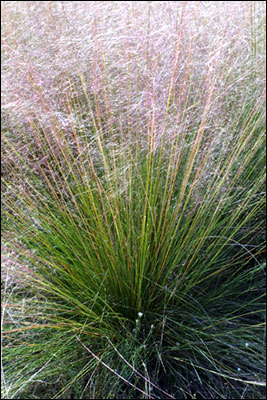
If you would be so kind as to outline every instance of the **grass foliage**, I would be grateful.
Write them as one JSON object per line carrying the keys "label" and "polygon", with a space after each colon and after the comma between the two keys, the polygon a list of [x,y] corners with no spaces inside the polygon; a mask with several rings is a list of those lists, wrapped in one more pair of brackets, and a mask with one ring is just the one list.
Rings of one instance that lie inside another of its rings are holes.
{"label": "grass foliage", "polygon": [[90,399],[105,398],[193,398],[265,398],[264,260],[265,248],[265,2],[159,2],[3,1],[2,6],[2,152],[3,312],[2,397],[11,399],[62,398]]}

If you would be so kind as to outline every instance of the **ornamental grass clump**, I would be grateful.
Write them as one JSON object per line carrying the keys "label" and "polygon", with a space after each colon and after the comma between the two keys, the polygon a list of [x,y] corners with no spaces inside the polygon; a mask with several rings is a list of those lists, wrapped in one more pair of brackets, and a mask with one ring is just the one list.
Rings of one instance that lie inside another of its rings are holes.
{"label": "ornamental grass clump", "polygon": [[2,6],[2,230],[3,234],[2,393],[4,398],[153,398],[264,398],[265,356],[264,304],[265,257],[265,2],[238,2],[17,2],[3,1]]}

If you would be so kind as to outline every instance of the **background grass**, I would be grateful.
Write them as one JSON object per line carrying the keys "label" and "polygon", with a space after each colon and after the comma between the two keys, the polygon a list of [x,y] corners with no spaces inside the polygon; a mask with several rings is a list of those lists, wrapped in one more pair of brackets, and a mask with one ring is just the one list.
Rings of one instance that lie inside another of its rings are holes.
{"label": "background grass", "polygon": [[2,317],[2,394],[5,398],[265,398],[265,282],[265,2],[28,2],[4,1],[2,5],[2,214],[3,294]]}

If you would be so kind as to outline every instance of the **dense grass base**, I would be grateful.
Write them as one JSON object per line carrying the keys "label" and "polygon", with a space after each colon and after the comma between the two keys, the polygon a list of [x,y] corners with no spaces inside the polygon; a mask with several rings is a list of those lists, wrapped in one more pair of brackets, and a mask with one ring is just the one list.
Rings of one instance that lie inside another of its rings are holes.
{"label": "dense grass base", "polygon": [[261,2],[6,2],[2,5],[3,69],[2,228],[3,235],[2,326],[2,397],[14,399],[98,399],[162,399],[205,398],[254,399],[265,398],[265,65],[265,5]]}

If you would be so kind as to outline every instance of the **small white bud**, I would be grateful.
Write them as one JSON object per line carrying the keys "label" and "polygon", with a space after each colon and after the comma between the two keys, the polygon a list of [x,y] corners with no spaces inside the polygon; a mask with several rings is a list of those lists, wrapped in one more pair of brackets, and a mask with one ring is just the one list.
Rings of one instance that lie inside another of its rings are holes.
{"label": "small white bud", "polygon": [[143,315],[143,313],[141,312],[138,313],[139,318],[141,318]]}
{"label": "small white bud", "polygon": [[245,345],[246,348],[249,347],[249,343],[246,342]]}

